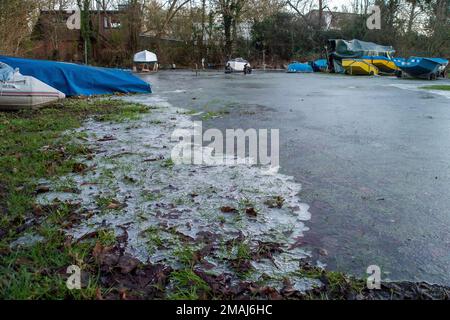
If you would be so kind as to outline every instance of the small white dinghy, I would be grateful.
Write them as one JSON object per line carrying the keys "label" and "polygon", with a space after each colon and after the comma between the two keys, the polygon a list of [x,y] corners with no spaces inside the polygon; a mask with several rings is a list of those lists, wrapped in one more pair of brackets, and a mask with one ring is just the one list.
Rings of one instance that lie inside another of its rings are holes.
{"label": "small white dinghy", "polygon": [[42,106],[65,98],[65,94],[35,78],[34,77],[21,75],[18,70],[14,70],[6,64],[0,63],[0,110],[14,110]]}

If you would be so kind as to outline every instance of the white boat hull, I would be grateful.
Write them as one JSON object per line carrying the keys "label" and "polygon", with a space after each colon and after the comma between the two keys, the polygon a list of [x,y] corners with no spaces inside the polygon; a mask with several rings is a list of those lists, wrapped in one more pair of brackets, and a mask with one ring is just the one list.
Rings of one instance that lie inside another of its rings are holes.
{"label": "white boat hull", "polygon": [[49,104],[65,97],[65,94],[32,77],[20,75],[15,75],[13,80],[5,82],[0,82],[0,109],[7,110],[15,110],[25,108],[29,108],[41,106]]}

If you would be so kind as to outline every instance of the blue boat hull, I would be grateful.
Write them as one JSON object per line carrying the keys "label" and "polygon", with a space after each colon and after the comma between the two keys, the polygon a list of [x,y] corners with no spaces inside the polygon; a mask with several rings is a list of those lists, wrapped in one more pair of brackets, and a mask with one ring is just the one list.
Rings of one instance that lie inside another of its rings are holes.
{"label": "blue boat hull", "polygon": [[399,60],[396,61],[396,65],[405,73],[412,77],[419,78],[430,79],[434,78],[438,76],[441,68],[446,65],[446,60],[437,58],[419,58],[413,57],[405,61]]}

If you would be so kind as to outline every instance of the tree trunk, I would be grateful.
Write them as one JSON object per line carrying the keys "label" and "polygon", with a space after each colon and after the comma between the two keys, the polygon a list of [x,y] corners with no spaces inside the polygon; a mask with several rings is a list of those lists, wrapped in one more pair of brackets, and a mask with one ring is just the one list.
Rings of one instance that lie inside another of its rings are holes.
{"label": "tree trunk", "polygon": [[232,28],[233,18],[231,15],[227,14],[223,14],[223,24],[224,28],[225,44],[225,53],[227,57],[227,58],[231,58],[232,50]]}
{"label": "tree trunk", "polygon": [[319,0],[319,15],[318,28],[320,31],[322,26],[323,12],[323,0]]}
{"label": "tree trunk", "polygon": [[411,8],[408,21],[408,25],[407,29],[408,33],[411,33],[412,31],[412,27],[414,22],[415,16],[416,5],[417,6],[416,0],[412,0],[411,3]]}

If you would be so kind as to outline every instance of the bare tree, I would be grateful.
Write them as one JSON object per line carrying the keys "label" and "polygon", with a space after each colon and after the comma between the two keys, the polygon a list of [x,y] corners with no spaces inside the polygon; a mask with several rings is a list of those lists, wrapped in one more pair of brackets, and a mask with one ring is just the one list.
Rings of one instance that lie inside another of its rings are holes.
{"label": "bare tree", "polygon": [[33,22],[37,18],[38,12],[38,2],[31,0],[8,0],[6,1],[2,0],[0,3],[0,53],[14,55],[18,54],[21,46],[25,39],[30,36],[32,30]]}
{"label": "bare tree", "polygon": [[225,47],[224,45],[225,53],[229,59],[233,52],[233,44],[237,36],[237,30],[239,22],[243,12],[244,7],[248,0],[216,0],[217,11],[221,15],[222,19],[222,23],[225,41]]}

